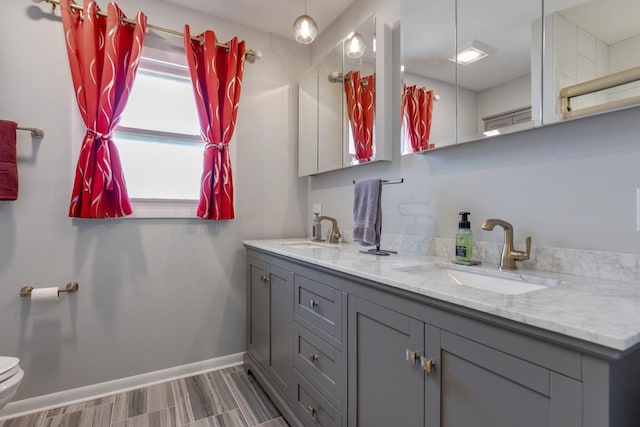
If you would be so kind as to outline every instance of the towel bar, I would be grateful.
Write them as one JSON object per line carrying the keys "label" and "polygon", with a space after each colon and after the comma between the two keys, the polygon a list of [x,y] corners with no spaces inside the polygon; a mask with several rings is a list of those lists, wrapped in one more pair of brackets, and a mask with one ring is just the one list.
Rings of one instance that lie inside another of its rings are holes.
{"label": "towel bar", "polygon": [[[381,180],[382,184],[383,185],[400,184],[404,182],[404,178],[402,178],[398,181],[395,181],[391,182],[387,180]],[[353,180],[353,184],[356,184],[356,182],[357,181]]]}
{"label": "towel bar", "polygon": [[32,137],[36,137],[40,138],[44,137],[44,131],[42,128],[36,127],[25,127],[17,126],[18,131],[19,130],[30,131]]}

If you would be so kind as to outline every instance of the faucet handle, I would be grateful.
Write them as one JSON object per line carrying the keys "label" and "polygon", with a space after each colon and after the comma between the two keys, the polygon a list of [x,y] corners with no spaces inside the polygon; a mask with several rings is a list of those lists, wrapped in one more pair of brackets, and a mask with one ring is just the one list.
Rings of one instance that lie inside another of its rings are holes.
{"label": "faucet handle", "polygon": [[521,251],[513,250],[512,253],[512,258],[515,260],[519,261],[523,261],[528,260],[530,256],[531,240],[531,236],[526,237],[526,251]]}

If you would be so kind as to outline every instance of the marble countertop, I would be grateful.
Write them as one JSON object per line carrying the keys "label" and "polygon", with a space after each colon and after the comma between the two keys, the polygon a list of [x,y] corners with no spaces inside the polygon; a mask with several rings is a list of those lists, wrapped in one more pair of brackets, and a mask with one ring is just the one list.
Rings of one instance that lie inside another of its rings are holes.
{"label": "marble countertop", "polygon": [[[515,272],[500,272],[496,265],[484,264],[470,267],[452,264],[450,259],[440,257],[403,253],[393,254],[389,256],[375,256],[359,252],[362,247],[348,243],[334,244],[311,242],[307,239],[282,239],[278,240],[255,240],[243,242],[248,246],[363,278],[394,287],[554,332],[621,351],[627,350],[640,342],[640,283],[616,281],[521,269]],[[508,295],[457,284],[448,279],[440,267],[446,267],[456,271],[469,271],[491,276],[521,280],[545,286],[541,289],[516,295]]]}

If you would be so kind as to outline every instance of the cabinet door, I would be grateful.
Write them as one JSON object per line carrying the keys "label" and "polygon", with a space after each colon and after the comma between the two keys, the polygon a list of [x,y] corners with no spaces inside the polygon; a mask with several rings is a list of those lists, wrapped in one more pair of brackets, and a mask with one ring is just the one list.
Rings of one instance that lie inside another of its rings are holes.
{"label": "cabinet door", "polygon": [[406,360],[406,349],[422,354],[424,339],[424,324],[407,316],[353,296],[348,296],[348,425],[353,427],[420,426],[424,425],[424,375],[419,363],[414,365]]}
{"label": "cabinet door", "polygon": [[273,380],[273,384],[289,398],[293,398],[293,346],[294,342],[293,329],[293,273],[253,257],[248,258],[248,309],[249,315],[247,336],[248,340],[248,351]]}
{"label": "cabinet door", "polygon": [[270,316],[268,324],[270,340],[270,353],[268,371],[282,391],[291,398],[293,397],[293,366],[294,344],[293,315],[294,287],[293,273],[272,265],[268,264],[268,279],[270,290],[268,299]]}
{"label": "cabinet door", "polygon": [[488,426],[495,427],[576,427],[582,425],[581,411],[582,391],[581,383],[515,357],[454,334],[442,331],[441,336],[441,356],[439,377],[441,382],[441,422],[435,425],[446,427]]}
{"label": "cabinet door", "polygon": [[270,288],[266,271],[266,262],[249,256],[248,261],[248,311],[249,319],[248,321],[247,342],[248,351],[264,369],[267,369],[269,363],[270,347]]}

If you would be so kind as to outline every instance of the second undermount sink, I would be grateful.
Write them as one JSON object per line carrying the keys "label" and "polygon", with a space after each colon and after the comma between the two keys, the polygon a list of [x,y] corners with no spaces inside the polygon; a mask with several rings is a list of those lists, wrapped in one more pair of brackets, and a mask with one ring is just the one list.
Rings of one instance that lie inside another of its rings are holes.
{"label": "second undermount sink", "polygon": [[300,249],[315,248],[326,247],[326,242],[322,241],[323,242],[315,241],[306,241],[303,240],[299,241],[293,241],[283,242],[279,245],[292,249]]}
{"label": "second undermount sink", "polygon": [[514,274],[514,277],[499,277],[495,275],[485,274],[463,270],[457,270],[444,265],[427,265],[420,266],[401,268],[396,269],[399,271],[424,275],[432,274],[436,276],[435,279],[446,281],[456,285],[465,286],[506,295],[517,295],[544,289],[551,285],[556,284],[546,280],[546,284],[538,283],[534,283],[524,279]]}

